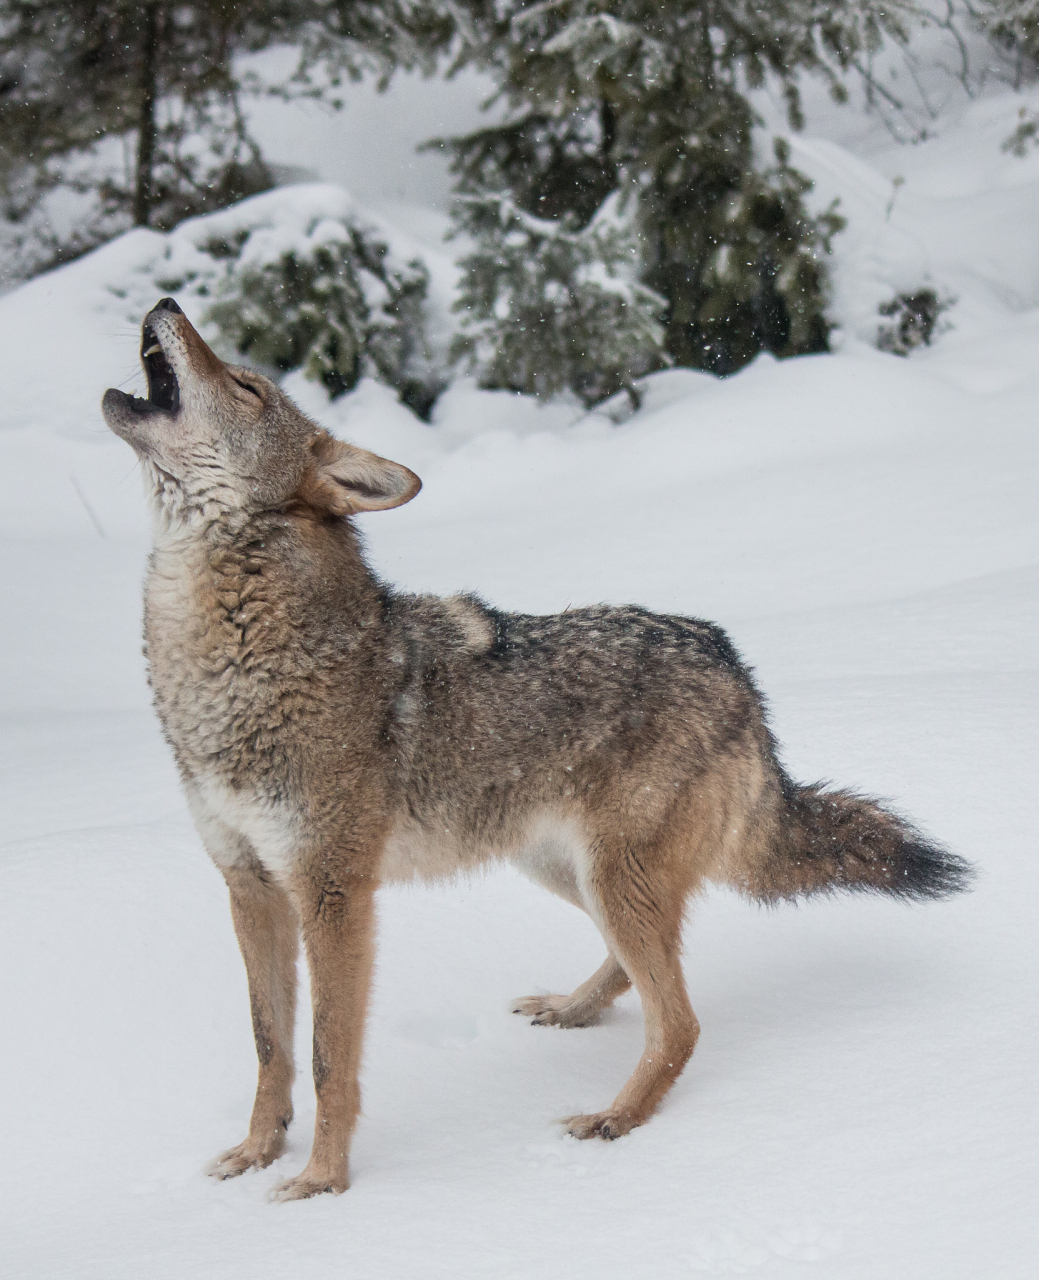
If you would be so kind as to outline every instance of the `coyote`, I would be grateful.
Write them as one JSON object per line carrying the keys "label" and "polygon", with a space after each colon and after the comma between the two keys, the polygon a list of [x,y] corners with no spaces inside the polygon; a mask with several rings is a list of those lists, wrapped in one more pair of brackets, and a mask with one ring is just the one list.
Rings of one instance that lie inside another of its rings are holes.
{"label": "coyote", "polygon": [[365,562],[351,516],[396,507],[416,497],[421,481],[405,467],[337,439],[311,421],[266,376],[219,360],[169,297],[144,318],[142,352],[148,399],[109,389],[101,406],[107,423],[140,457],[154,513],[154,538],[145,590],[145,636],[154,700],[202,842],[228,884],[233,921],[247,970],[259,1076],[248,1136],[209,1167],[220,1179],[268,1165],[280,1155],[291,1116],[297,940],[302,935],[312,984],[316,1127],[310,1162],[272,1194],[288,1201],[348,1188],[348,1149],[359,1111],[358,1071],[373,959],[375,890],[386,882],[443,878],[501,858],[590,915],[607,947],[603,965],[572,994],[520,998],[513,1009],[540,1025],[583,1027],[633,984],[642,1000],[646,1047],[633,1074],[608,1109],[564,1120],[574,1138],[618,1138],[647,1120],[688,1061],[700,1033],[681,974],[680,935],[686,899],[707,882],[726,884],[764,903],[842,888],[933,899],[968,887],[972,868],[871,799],[791,782],[780,764],[761,695],[725,632],[703,620],[600,605],[543,617],[498,612],[474,596],[401,595],[378,580]]}

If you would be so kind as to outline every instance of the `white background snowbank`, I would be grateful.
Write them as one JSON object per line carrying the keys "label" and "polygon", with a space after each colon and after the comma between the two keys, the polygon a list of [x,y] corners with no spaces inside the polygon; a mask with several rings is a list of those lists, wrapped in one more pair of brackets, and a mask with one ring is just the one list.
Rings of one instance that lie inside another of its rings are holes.
{"label": "white background snowbank", "polygon": [[[0,987],[6,1144],[0,1205],[3,1271],[15,1277],[575,1277],[724,1275],[941,1278],[1032,1277],[1036,1263],[1035,780],[1039,773],[1039,444],[1037,165],[998,155],[1020,100],[1009,97],[975,104],[932,145],[860,159],[825,138],[804,139],[795,158],[840,193],[852,225],[838,243],[838,298],[846,339],[841,353],[778,364],[765,357],[728,382],[676,371],[651,381],[643,410],[626,424],[456,385],[425,427],[372,382],[333,406],[299,377],[290,389],[331,427],[420,471],[426,488],[409,507],[363,520],[373,562],[386,579],[415,590],[477,589],[498,606],[538,611],[609,598],[713,617],[728,627],[769,694],[790,770],[885,794],[982,870],[973,894],[927,908],[843,897],[768,913],[718,893],[695,905],[687,933],[686,974],[704,1033],[693,1061],[652,1123],[613,1145],[566,1140],[552,1119],[608,1103],[632,1067],[642,1039],[637,999],[627,995],[598,1028],[569,1032],[532,1028],[508,1012],[515,995],[573,988],[600,963],[603,946],[583,916],[505,871],[447,889],[382,892],[378,974],[364,1065],[364,1104],[346,1197],[271,1207],[264,1192],[305,1162],[313,1117],[306,1008],[299,1020],[297,1114],[286,1155],[270,1170],[221,1185],[203,1178],[203,1161],[244,1134],[255,1076],[247,997],[221,882],[195,838],[149,704],[139,647],[139,589],[148,539],[132,455],[106,432],[95,405],[106,384],[138,385],[136,323],[149,303],[161,238],[141,231],[0,300],[2,653]],[[861,343],[882,291],[921,283],[920,268],[959,296],[951,332],[907,362]],[[883,217],[894,164],[907,178],[889,222]]]}

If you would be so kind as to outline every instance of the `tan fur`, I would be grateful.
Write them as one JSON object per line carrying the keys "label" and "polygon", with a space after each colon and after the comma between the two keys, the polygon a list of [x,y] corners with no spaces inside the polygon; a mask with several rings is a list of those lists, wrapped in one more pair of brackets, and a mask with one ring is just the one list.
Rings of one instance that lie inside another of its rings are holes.
{"label": "tan fur", "polygon": [[609,1108],[566,1121],[574,1137],[618,1137],[648,1119],[693,1052],[700,1029],[685,991],[679,955],[684,903],[708,881],[727,882],[764,901],[843,885],[927,897],[964,886],[967,868],[871,801],[792,784],[779,766],[760,695],[724,633],[699,620],[657,616],[635,607],[579,609],[549,619],[501,614],[472,597],[405,596],[381,586],[361,557],[349,514],[398,506],[414,497],[420,481],[406,468],[334,439],[307,419],[267,378],[218,361],[169,299],[144,320],[144,358],[151,394],[145,403],[110,390],[103,401],[108,424],[138,451],[151,484],[157,529],[146,589],[146,640],[156,705],[178,763],[199,833],[229,886],[233,919],[249,978],[260,1077],[248,1137],[214,1163],[213,1173],[226,1178],[277,1159],[291,1115],[296,937],[302,937],[311,976],[317,1116],[311,1160],[277,1195],[288,1200],[347,1188],[349,1144],[359,1110],[358,1070],[374,951],[374,893],[380,882],[442,878],[502,859],[591,915],[609,952],[600,970],[570,996],[527,997],[514,1007],[540,1025],[583,1026],[633,984],[645,1015],[645,1049],[635,1072]]}

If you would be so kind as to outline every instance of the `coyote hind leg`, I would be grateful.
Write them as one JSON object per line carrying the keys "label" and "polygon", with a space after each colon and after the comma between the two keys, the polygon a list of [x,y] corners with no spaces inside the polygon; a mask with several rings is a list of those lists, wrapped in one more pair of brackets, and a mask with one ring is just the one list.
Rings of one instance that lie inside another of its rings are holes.
{"label": "coyote hind leg", "polygon": [[[681,925],[686,887],[676,867],[662,868],[663,849],[600,848],[589,889],[597,900],[599,921],[610,947],[640,993],[645,1025],[645,1048],[636,1069],[610,1107],[601,1113],[571,1116],[564,1121],[570,1134],[578,1138],[600,1137],[609,1139],[620,1137],[649,1118],[693,1054],[700,1028],[688,999],[680,961]],[[656,866],[655,874],[647,874],[646,866]]]}
{"label": "coyote hind leg", "polygon": [[589,1026],[600,1012],[631,987],[631,980],[621,965],[611,954],[595,973],[570,995],[549,995],[525,997],[517,1000],[512,1012],[530,1017],[533,1025],[554,1025],[565,1028]]}

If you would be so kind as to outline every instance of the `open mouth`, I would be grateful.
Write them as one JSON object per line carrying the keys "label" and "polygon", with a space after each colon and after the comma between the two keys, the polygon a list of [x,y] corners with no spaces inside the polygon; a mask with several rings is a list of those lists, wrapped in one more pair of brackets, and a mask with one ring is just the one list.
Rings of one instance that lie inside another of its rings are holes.
{"label": "open mouth", "polygon": [[142,333],[141,357],[148,384],[148,396],[146,400],[135,397],[131,404],[136,412],[146,413],[156,410],[172,414],[176,413],[180,406],[180,396],[179,385],[173,369],[166,357],[153,329],[145,323]]}
{"label": "open mouth", "polygon": [[102,400],[102,411],[110,428],[134,444],[139,438],[133,427],[133,419],[147,419],[153,415],[172,417],[178,414],[181,407],[180,387],[174,369],[163,348],[163,341],[177,343],[182,340],[182,329],[176,325],[168,325],[158,315],[165,310],[182,316],[181,309],[173,299],[167,297],[160,300],[143,321],[140,354],[148,385],[147,398],[129,394],[114,388],[108,388]]}

